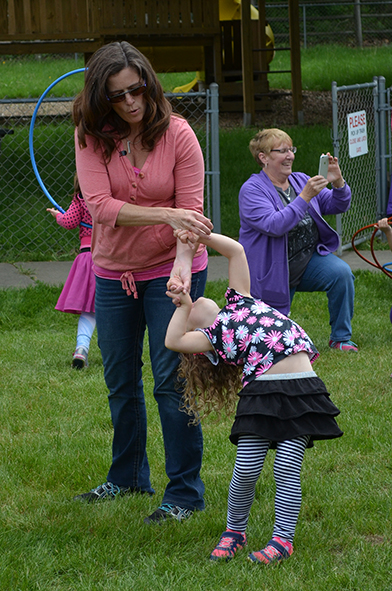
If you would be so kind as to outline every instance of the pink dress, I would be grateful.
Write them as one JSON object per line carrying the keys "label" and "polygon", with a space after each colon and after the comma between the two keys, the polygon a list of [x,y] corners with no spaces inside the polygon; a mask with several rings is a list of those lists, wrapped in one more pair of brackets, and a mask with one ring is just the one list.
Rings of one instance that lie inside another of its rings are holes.
{"label": "pink dress", "polygon": [[[66,281],[57,303],[55,309],[68,313],[79,314],[83,312],[95,313],[95,277],[92,266],[91,247],[91,239],[92,229],[84,226],[80,226],[79,235],[81,243],[80,246],[80,252],[75,259],[73,263]],[[83,199],[82,195],[79,193],[74,195],[73,199],[69,208],[64,214],[60,213],[55,217],[58,224],[67,229],[74,229],[82,222],[86,224],[92,225],[92,218]]]}

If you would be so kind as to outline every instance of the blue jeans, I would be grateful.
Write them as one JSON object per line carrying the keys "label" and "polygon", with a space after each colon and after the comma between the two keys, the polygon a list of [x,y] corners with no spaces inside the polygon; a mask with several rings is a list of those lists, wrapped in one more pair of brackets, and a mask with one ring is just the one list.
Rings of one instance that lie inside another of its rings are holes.
{"label": "blue jeans", "polygon": [[350,266],[337,256],[332,254],[322,256],[315,252],[310,260],[298,286],[290,290],[291,302],[296,291],[312,292],[315,291],[323,291],[327,294],[330,319],[331,332],[330,339],[334,341],[347,341],[351,339],[352,333],[351,322],[354,310],[354,276],[351,271]]}
{"label": "blue jeans", "polygon": [[[175,504],[191,510],[204,508],[204,485],[200,476],[203,448],[202,427],[189,425],[190,416],[179,410],[182,394],[178,387],[177,375],[178,353],[165,349],[164,342],[167,326],[175,309],[171,299],[165,296],[167,277],[137,283],[138,299],[126,295],[120,281],[97,278],[95,301],[98,341],[103,360],[105,381],[109,391],[109,403],[114,431],[112,450],[112,461],[107,480],[120,486],[130,487],[136,491],[154,493],[150,480],[150,470],[146,452],[147,424],[142,375],[142,354],[145,329],[148,328],[150,356],[154,381],[154,396],[158,405],[163,435],[168,482],[162,502]],[[191,293],[193,300],[203,295],[207,274],[206,270],[193,275]]]}

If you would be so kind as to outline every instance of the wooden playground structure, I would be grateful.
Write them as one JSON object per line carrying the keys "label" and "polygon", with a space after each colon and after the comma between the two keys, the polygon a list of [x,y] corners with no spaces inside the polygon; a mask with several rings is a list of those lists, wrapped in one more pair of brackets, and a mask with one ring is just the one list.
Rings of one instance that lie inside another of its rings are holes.
{"label": "wooden playground structure", "polygon": [[[128,40],[148,57],[157,72],[184,71],[203,72],[205,85],[215,82],[219,85],[220,111],[244,111],[244,125],[254,122],[255,111],[269,108],[269,90],[268,75],[274,49],[273,34],[266,26],[265,11],[265,0],[260,0],[256,12],[250,0],[0,0],[0,55],[40,54],[45,53],[83,53],[86,61],[93,52],[104,44],[117,40]],[[294,122],[302,122],[302,97],[299,32],[299,0],[289,0],[290,44],[291,66],[292,98]]]}

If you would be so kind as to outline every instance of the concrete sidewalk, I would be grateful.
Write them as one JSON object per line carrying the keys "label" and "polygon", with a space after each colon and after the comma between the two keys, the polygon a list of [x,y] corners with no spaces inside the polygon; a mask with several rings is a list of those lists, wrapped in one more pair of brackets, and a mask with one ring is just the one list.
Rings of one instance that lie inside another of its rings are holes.
{"label": "concrete sidewalk", "polygon": [[[36,262],[16,263],[12,264],[6,263],[0,263],[0,289],[4,289],[12,287],[21,288],[33,285],[36,281],[40,281],[50,285],[59,285],[64,283],[67,277],[73,261],[66,262]],[[212,281],[220,279],[227,279],[228,275],[228,262],[224,257],[218,256],[209,256],[208,280]],[[352,250],[348,250],[343,253],[342,259],[346,261],[350,266],[352,270],[362,269],[377,272],[381,272],[379,269],[367,263]],[[383,265],[392,261],[392,253],[389,251],[376,251],[376,255],[380,264]],[[370,251],[363,251],[363,255],[369,260],[374,262]]]}

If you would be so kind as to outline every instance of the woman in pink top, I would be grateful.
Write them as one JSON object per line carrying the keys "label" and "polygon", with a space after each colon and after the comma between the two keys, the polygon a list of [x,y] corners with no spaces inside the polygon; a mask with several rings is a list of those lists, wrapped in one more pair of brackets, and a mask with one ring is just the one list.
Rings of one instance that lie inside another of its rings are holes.
{"label": "woman in pink top", "polygon": [[200,476],[203,443],[200,426],[189,427],[187,415],[179,410],[182,395],[177,382],[178,356],[164,347],[165,335],[173,310],[165,294],[167,280],[179,274],[185,288],[195,300],[204,292],[207,269],[207,256],[204,244],[195,252],[174,237],[173,230],[188,229],[199,235],[209,234],[213,226],[203,213],[204,163],[197,138],[185,119],[175,115],[149,62],[138,50],[126,42],[114,42],[99,49],[90,59],[85,75],[85,87],[74,102],[76,164],[81,190],[93,218],[92,255],[96,280],[96,316],[99,346],[102,354],[114,432],[111,466],[105,483],[75,498],[90,501],[131,493],[153,493],[146,450],[147,425],[142,376],[142,351],[146,327],[149,335],[149,351],[154,381],[154,396],[158,404],[163,434],[168,482],[161,505],[144,522],[151,523],[173,518],[181,520],[204,508],[204,486]]}

